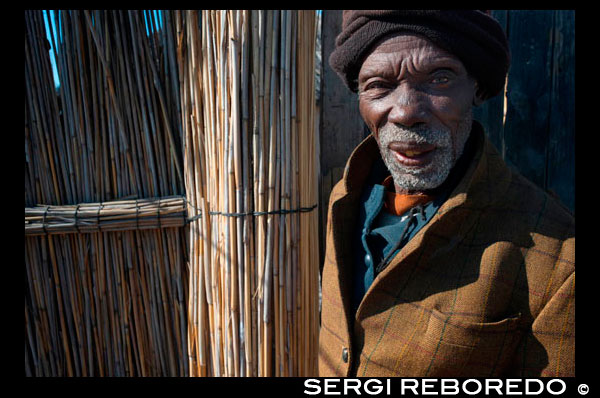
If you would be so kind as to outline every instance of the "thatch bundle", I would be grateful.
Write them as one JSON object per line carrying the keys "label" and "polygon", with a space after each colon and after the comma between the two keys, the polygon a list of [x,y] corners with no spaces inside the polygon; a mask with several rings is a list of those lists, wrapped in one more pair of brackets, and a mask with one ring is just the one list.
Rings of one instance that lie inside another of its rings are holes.
{"label": "thatch bundle", "polygon": [[[52,77],[42,11],[27,11],[25,39],[25,197],[26,207],[80,205],[76,216],[80,221],[88,204],[102,202],[106,208],[111,201],[167,197],[184,193],[180,143],[181,128],[175,64],[172,27],[165,23],[163,36],[146,35],[145,14],[134,11],[60,11],[58,30],[50,36],[57,62],[60,86],[56,91]],[[184,375],[188,373],[186,355],[187,242],[183,228],[136,230],[135,226],[128,231],[84,233],[61,235],[25,236],[26,289],[25,306],[26,351],[26,375]],[[48,232],[53,227],[47,222],[45,227]]]}
{"label": "thatch bundle", "polygon": [[25,355],[27,375],[229,375],[233,376],[306,375],[315,373],[318,314],[318,255],[316,211],[318,142],[314,123],[314,70],[315,14],[307,11],[229,11],[193,12],[163,11],[162,29],[154,13],[133,11],[60,11],[58,29],[50,38],[57,61],[61,87],[54,89],[44,30],[44,13],[37,11],[25,12],[25,162],[26,242]]}
{"label": "thatch bundle", "polygon": [[162,198],[152,198],[94,203],[85,203],[74,205],[50,206],[38,206],[25,209],[25,235],[37,235],[75,233],[88,233],[102,231],[122,231],[177,227],[185,226],[187,220],[186,215],[185,198],[180,196]]}
{"label": "thatch bundle", "polygon": [[312,211],[317,201],[317,143],[314,125],[314,71],[315,13],[306,11],[206,11],[185,13],[183,20],[185,28],[181,64],[185,66],[182,75],[182,104],[186,146],[185,158],[186,192],[192,213],[212,214],[195,220],[190,229],[190,284],[189,325],[190,371],[192,375],[266,376],[314,374],[316,368],[316,348],[318,321],[318,250],[317,212]]}

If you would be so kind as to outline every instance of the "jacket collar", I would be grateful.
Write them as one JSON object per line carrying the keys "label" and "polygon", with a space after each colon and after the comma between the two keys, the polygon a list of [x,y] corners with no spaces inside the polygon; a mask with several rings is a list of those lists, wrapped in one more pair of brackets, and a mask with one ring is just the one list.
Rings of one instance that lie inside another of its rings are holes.
{"label": "jacket collar", "polygon": [[[471,135],[474,154],[465,171],[445,202],[441,206],[433,217],[402,249],[391,261],[389,265],[376,277],[370,289],[375,288],[387,274],[394,271],[406,259],[414,258],[423,242],[429,234],[441,229],[446,229],[444,236],[452,236],[451,240],[444,245],[442,250],[438,250],[430,256],[443,255],[462,240],[475,225],[482,212],[476,209],[483,209],[498,198],[502,198],[510,182],[511,174],[498,153],[486,137],[480,124],[474,121]],[[352,266],[353,262],[351,237],[355,227],[358,216],[360,196],[372,168],[382,161],[375,138],[371,134],[357,146],[347,161],[342,180],[337,186],[338,190],[330,204],[330,216],[331,234],[330,250],[325,261],[334,261],[336,265],[333,275],[342,298],[343,321],[348,329],[342,328],[343,338],[350,339],[354,315],[351,309]],[[465,212],[459,211],[466,206],[476,210]]]}
{"label": "jacket collar", "polygon": [[[379,274],[372,285],[371,290],[383,278],[407,258],[417,252],[427,235],[439,230],[444,230],[446,236],[453,236],[452,240],[448,242],[444,250],[449,250],[468,236],[468,232],[474,228],[483,211],[487,208],[503,198],[512,178],[512,174],[496,149],[486,136],[481,125],[474,120],[471,136],[473,151],[470,161],[465,166],[466,170],[462,174],[448,198],[440,207],[429,223],[416,234],[392,260],[388,266]],[[356,148],[348,161],[344,175],[344,186],[346,190],[343,202],[348,205],[347,210],[351,210],[359,196],[366,179],[375,160],[380,156],[377,144],[373,136],[369,136]],[[467,209],[472,210],[466,213],[458,209]],[[435,255],[443,255],[442,251]]]}
{"label": "jacket collar", "polygon": [[376,159],[381,157],[377,143],[372,133],[371,133],[354,149],[347,161],[343,176],[344,185],[346,193],[349,193],[358,189],[362,189],[367,179]]}

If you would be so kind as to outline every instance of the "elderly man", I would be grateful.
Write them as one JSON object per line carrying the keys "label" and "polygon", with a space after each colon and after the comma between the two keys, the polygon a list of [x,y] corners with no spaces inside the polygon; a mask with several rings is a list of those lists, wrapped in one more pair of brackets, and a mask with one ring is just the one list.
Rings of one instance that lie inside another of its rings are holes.
{"label": "elderly man", "polygon": [[323,292],[319,358],[319,376],[524,377],[528,376],[574,376],[574,217],[555,200],[506,165],[484,133],[482,126],[472,119],[472,107],[501,92],[509,65],[509,48],[500,24],[483,11],[359,11],[343,12],[343,27],[329,62],[351,90],[359,93],[359,112],[372,133],[351,153],[342,180],[332,189],[329,206],[326,255],[322,278]]}

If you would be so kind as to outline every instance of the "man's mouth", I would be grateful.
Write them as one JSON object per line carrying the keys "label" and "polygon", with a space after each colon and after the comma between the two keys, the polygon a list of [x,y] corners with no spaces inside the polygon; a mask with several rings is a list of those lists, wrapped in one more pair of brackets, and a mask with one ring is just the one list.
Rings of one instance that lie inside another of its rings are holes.
{"label": "man's mouth", "polygon": [[388,145],[388,147],[393,153],[398,162],[405,166],[418,167],[423,167],[431,161],[434,151],[436,148],[434,145],[425,143],[423,144],[411,143],[393,142]]}

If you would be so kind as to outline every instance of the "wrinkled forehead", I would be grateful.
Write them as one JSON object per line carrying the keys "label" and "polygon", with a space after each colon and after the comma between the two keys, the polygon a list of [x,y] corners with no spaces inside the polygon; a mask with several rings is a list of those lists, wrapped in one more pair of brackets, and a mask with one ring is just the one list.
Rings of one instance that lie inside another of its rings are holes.
{"label": "wrinkled forehead", "polygon": [[439,46],[425,37],[417,34],[405,32],[398,32],[385,36],[375,43],[367,53],[364,59],[368,58],[371,54],[379,54],[400,53],[410,51],[426,51],[441,56],[459,59],[458,57],[449,51]]}
{"label": "wrinkled forehead", "polygon": [[365,73],[369,74],[383,67],[390,67],[393,69],[397,69],[407,61],[418,69],[435,64],[443,63],[460,70],[466,70],[462,62],[457,56],[437,45],[423,36],[411,33],[396,33],[387,36],[378,41],[370,50],[362,62],[359,74],[359,80]]}

